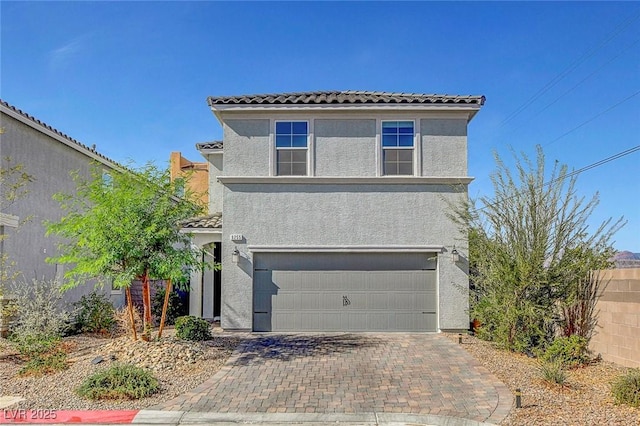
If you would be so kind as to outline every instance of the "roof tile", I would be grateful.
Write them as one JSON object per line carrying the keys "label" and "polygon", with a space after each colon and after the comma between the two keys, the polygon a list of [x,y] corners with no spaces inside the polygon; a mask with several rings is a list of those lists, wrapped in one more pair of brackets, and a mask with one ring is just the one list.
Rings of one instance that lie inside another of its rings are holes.
{"label": "roof tile", "polygon": [[293,104],[412,104],[468,104],[483,105],[485,101],[485,96],[471,96],[405,93],[363,91],[318,91],[314,92],[285,93],[281,94],[262,94],[216,97],[208,97],[207,101],[210,106],[235,104],[240,105],[251,105],[268,104],[272,105]]}
{"label": "roof tile", "polygon": [[78,146],[80,148],[90,151],[101,158],[113,164],[123,168],[126,167],[121,164],[111,159],[100,153],[96,150],[95,145],[90,147],[85,145],[47,124],[15,107],[11,105],[4,100],[0,99],[0,104],[34,123],[46,128],[47,129]]}
{"label": "roof tile", "polygon": [[218,212],[209,215],[192,218],[179,223],[182,228],[188,228],[192,229],[199,228],[210,228],[208,229],[222,228],[222,213]]}
{"label": "roof tile", "polygon": [[214,142],[210,142],[198,143],[196,145],[196,149],[201,150],[205,149],[210,150],[219,150],[223,149],[223,141],[212,141]]}

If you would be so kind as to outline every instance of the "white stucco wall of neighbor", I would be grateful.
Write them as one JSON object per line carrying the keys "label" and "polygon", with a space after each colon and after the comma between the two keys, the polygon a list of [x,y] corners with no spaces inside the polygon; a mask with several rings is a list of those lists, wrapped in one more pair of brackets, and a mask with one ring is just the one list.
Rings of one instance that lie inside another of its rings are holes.
{"label": "white stucco wall of neighbor", "polygon": [[[321,248],[326,251],[364,248],[393,252],[421,248],[425,256],[437,256],[438,330],[462,330],[468,328],[468,287],[467,240],[447,216],[448,204],[467,196],[467,112],[450,113],[445,117],[407,111],[391,116],[380,113],[341,115],[316,113],[312,117],[301,113],[237,118],[231,113],[224,114],[224,176],[219,177],[224,186],[223,194],[224,216],[222,265],[222,327],[226,329],[252,329],[253,260],[259,247]],[[310,121],[311,176],[280,181],[273,174],[273,122],[278,119],[304,119]],[[387,119],[414,120],[416,129],[415,176],[399,178],[380,176],[379,123]],[[235,247],[241,252],[240,262],[233,263],[231,254]],[[451,250],[455,247],[462,256],[458,263],[452,261]],[[242,240],[231,241],[231,234],[242,234]]]}

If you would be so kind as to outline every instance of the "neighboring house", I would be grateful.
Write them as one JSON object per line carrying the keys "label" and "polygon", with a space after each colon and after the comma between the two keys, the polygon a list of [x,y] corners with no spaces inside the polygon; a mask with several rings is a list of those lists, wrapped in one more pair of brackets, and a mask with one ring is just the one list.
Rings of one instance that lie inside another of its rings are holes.
{"label": "neighboring house", "polygon": [[[58,240],[53,237],[46,237],[45,221],[58,221],[63,214],[58,202],[52,199],[53,194],[60,192],[71,193],[75,191],[76,185],[69,172],[78,171],[81,176],[89,178],[91,165],[96,162],[106,170],[122,169],[122,166],[100,154],[94,149],[84,145],[35,118],[3,101],[0,101],[0,126],[2,130],[0,137],[0,154],[2,167],[8,167],[8,160],[13,164],[22,164],[25,172],[34,178],[26,187],[26,194],[8,207],[6,212],[0,212],[3,216],[21,220],[29,218],[26,222],[17,227],[4,227],[6,238],[3,242],[2,249],[15,264],[15,270],[20,271],[23,279],[28,282],[32,279],[61,279],[64,272],[64,265],[59,265],[46,263],[45,259],[56,254]],[[94,283],[90,282],[85,286],[67,291],[64,296],[65,302],[75,302],[83,295],[93,290]],[[110,295],[114,304],[121,305],[123,298],[121,291],[104,290]]]}
{"label": "neighboring house", "polygon": [[208,171],[208,162],[193,162],[182,156],[180,152],[171,152],[170,157],[170,177],[172,181],[183,178],[187,178],[187,184],[191,193],[196,198],[193,200],[207,206],[209,201],[208,192],[209,188]]}
{"label": "neighboring house", "polygon": [[[434,331],[469,329],[467,239],[448,218],[448,205],[466,197],[471,178],[467,172],[467,125],[484,103],[485,97],[349,91],[218,97],[208,97],[208,103],[223,128],[223,142],[197,145],[209,164],[209,216],[184,224],[185,231],[193,232],[196,245],[216,244],[222,258],[221,297],[216,300],[215,285],[200,274],[192,278],[192,313],[206,316],[220,308],[222,328],[229,330],[282,331]],[[198,312],[193,305],[199,301],[203,308]]]}

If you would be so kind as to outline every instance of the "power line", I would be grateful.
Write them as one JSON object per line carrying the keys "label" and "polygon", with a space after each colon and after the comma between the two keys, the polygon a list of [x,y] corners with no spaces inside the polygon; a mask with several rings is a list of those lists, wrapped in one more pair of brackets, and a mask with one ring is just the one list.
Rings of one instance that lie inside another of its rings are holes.
{"label": "power line", "polygon": [[614,29],[614,31],[604,40],[594,48],[584,53],[583,55],[573,62],[563,71],[551,80],[514,111],[505,118],[500,124],[500,126],[504,126],[528,107],[532,103],[543,95],[563,79],[580,65],[595,54],[596,52],[607,44],[616,37],[637,19],[640,18],[640,13],[637,13]]}
{"label": "power line", "polygon": [[546,110],[561,99],[566,96],[589,79],[595,75],[601,70],[608,65],[620,57],[629,50],[636,46],[640,42],[640,38],[617,54],[581,80],[570,88],[557,97],[547,104],[541,109],[532,115],[530,115],[527,121],[521,125],[511,130],[509,134],[513,133],[522,128],[526,124]]}
{"label": "power line", "polygon": [[606,113],[627,101],[640,94],[640,91],[638,91],[633,94],[629,96],[608,108],[598,113],[582,123],[547,143],[543,146],[547,146],[559,140],[594,120],[600,116]]}
{"label": "power line", "polygon": [[[631,154],[640,150],[640,145],[625,150],[600,160],[561,176],[548,182],[542,184],[541,187],[549,186],[557,182],[571,177],[605,164]],[[481,212],[487,208],[496,206],[503,202],[516,198],[517,194],[504,199],[484,204],[484,206],[479,208],[474,209],[471,213]]]}

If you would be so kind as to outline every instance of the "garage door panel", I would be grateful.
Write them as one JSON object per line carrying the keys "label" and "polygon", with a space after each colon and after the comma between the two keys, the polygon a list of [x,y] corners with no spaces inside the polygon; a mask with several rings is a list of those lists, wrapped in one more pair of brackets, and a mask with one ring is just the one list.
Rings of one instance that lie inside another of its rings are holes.
{"label": "garage door panel", "polygon": [[273,311],[300,311],[300,295],[295,293],[287,292],[283,292],[275,296],[271,296],[272,306]]}
{"label": "garage door panel", "polygon": [[365,312],[351,312],[347,314],[347,319],[348,331],[355,331],[368,329],[368,314]]}
{"label": "garage door panel", "polygon": [[395,331],[391,326],[390,316],[385,313],[369,313],[369,326],[372,331],[383,331],[381,330]]}
{"label": "garage door panel", "polygon": [[301,280],[300,285],[301,290],[306,291],[317,291],[325,289],[321,282],[321,276],[318,274],[308,274],[305,278]]}
{"label": "garage door panel", "polygon": [[324,311],[328,311],[336,309],[342,305],[342,297],[340,293],[334,292],[321,292],[319,296],[320,298],[320,309]]}
{"label": "garage door panel", "polygon": [[425,285],[424,289],[427,291],[430,291],[435,293],[437,288],[437,276],[435,272],[436,271],[429,271],[433,273],[428,273],[423,275],[425,280]]}
{"label": "garage door panel", "polygon": [[314,270],[312,274],[310,270],[309,275],[318,275],[320,284],[320,288],[323,290],[338,290],[342,289],[340,279],[341,272],[333,271],[324,271],[320,272]]}
{"label": "garage door panel", "polygon": [[[259,331],[435,331],[437,327],[436,271],[432,270],[374,270],[381,263],[372,255],[371,260],[372,270],[278,270],[278,262],[271,262],[264,258],[259,259],[260,265],[270,267],[265,270],[254,271],[254,330]],[[307,258],[302,263],[309,265],[311,260]]]}
{"label": "garage door panel", "polygon": [[281,291],[296,291],[300,290],[300,284],[301,278],[300,274],[294,271],[277,271],[272,271],[273,281],[276,285]]}
{"label": "garage door panel", "polygon": [[320,312],[307,312],[306,315],[300,316],[300,328],[304,330],[315,331],[320,331]]}
{"label": "garage door panel", "polygon": [[437,308],[436,292],[424,292],[416,295],[415,304],[416,302],[416,308],[424,308],[423,311],[431,311],[435,312]]}
{"label": "garage door panel", "polygon": [[368,305],[371,310],[388,310],[390,307],[390,298],[388,292],[377,292],[373,293],[368,293]]}
{"label": "garage door panel", "polygon": [[329,311],[326,319],[323,315],[322,321],[322,325],[323,325],[322,329],[326,329],[328,331],[339,331],[344,329],[344,325],[346,322],[345,314],[340,312],[334,312]]}
{"label": "garage door panel", "polygon": [[300,303],[299,308],[305,310],[320,310],[320,305],[321,293],[316,291],[314,292],[307,292],[304,297],[300,297],[299,301]]}
{"label": "garage door panel", "polygon": [[390,296],[392,303],[391,310],[398,312],[404,311],[413,312],[417,310],[419,305],[416,301],[416,297],[420,296],[412,292],[405,292],[401,293],[396,293]]}
{"label": "garage door panel", "polygon": [[369,281],[365,275],[361,273],[353,272],[349,272],[346,274],[346,278],[345,286],[342,288],[347,291],[365,291],[369,290],[368,285],[369,287]]}

